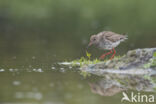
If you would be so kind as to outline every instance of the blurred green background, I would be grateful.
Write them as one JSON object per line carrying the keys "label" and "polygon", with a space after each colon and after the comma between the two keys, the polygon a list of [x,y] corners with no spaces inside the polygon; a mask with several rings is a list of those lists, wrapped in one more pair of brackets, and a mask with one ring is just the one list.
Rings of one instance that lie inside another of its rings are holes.
{"label": "blurred green background", "polygon": [[[128,35],[129,39],[121,44],[117,49],[118,54],[123,54],[130,49],[152,47],[156,47],[156,5],[155,7],[156,1],[154,0],[146,1],[148,0],[0,0],[0,64],[0,68],[5,70],[0,76],[1,83],[8,82],[3,85],[8,87],[10,83],[8,79],[11,78],[9,70],[10,69],[30,70],[34,68],[42,68],[43,70],[50,69],[53,65],[55,63],[62,61],[75,59],[85,55],[85,47],[87,46],[90,36],[104,30],[109,30],[121,34],[125,33]],[[0,98],[0,102],[4,100],[12,102],[11,98],[12,92],[17,92],[13,87],[11,91],[6,97],[5,92],[9,88],[1,87]],[[74,86],[75,80],[78,83],[84,83],[84,80],[81,80],[80,76],[66,73],[65,75],[67,79],[62,78],[67,82],[71,80],[74,81],[70,84]],[[22,73],[26,76],[22,76],[24,80],[30,80],[26,78],[32,76],[38,78],[44,82],[46,80],[42,78],[42,74],[34,74],[32,73],[27,75],[27,74]],[[88,50],[91,53],[93,57],[99,57],[103,52],[93,47]],[[51,72],[52,74],[55,73],[53,76],[47,73],[47,77],[52,80],[57,77],[63,75],[58,72]],[[90,94],[86,96],[97,99],[99,99],[99,104],[103,104],[103,97],[96,95],[90,95]],[[75,104],[79,104],[78,98],[82,100],[81,96],[72,100]],[[87,89],[88,93],[92,93],[88,89],[87,83],[83,90]],[[29,82],[30,88],[34,85]],[[55,68],[60,70],[60,65]],[[21,80],[17,73],[18,80],[21,81]],[[35,80],[37,84],[41,81]],[[41,82],[39,86],[44,86]],[[61,94],[65,94],[64,89]],[[48,81],[45,85],[50,83]],[[55,91],[56,95],[59,93]],[[120,104],[120,97],[118,100]],[[47,91],[51,91],[48,88]],[[110,99],[109,97],[104,99]],[[22,85],[20,88],[23,89]],[[64,101],[65,104],[68,102]],[[80,79],[77,81],[76,79]]]}
{"label": "blurred green background", "polygon": [[156,44],[155,37],[156,39],[156,15],[155,11],[156,9],[155,5],[156,1],[154,0],[150,0],[150,2],[146,0],[127,0],[129,1],[121,0],[100,0],[96,1],[90,0],[10,0],[0,0],[0,35],[1,49],[0,54],[6,55],[10,54],[15,55],[13,54],[19,53],[18,55],[30,56],[30,54],[47,55],[46,51],[38,51],[41,50],[46,50],[51,51],[48,53],[55,54],[60,59],[65,59],[76,58],[81,57],[83,53],[88,41],[90,36],[104,30],[109,30],[120,34],[125,33],[129,36],[129,40],[125,44],[127,45],[122,45],[121,50],[126,50],[135,48],[154,47]]}

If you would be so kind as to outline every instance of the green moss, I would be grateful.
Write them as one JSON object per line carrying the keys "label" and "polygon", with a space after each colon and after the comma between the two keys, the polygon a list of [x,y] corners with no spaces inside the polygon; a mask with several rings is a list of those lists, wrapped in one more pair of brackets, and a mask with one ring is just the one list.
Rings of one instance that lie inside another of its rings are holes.
{"label": "green moss", "polygon": [[91,74],[84,71],[81,71],[80,74],[85,78],[92,76],[91,75]]}
{"label": "green moss", "polygon": [[154,52],[153,57],[153,59],[148,63],[144,65],[144,68],[156,67],[156,52]]}
{"label": "green moss", "polygon": [[[81,66],[92,64],[96,64],[101,62],[105,62],[109,60],[108,59],[102,60],[96,59],[98,58],[94,59],[91,60],[91,54],[86,51],[86,57],[88,58],[82,57],[79,59],[74,60],[71,62],[69,62],[73,65],[71,66],[78,66],[83,67]],[[121,57],[122,56],[115,56],[113,60],[119,60]]]}
{"label": "green moss", "polygon": [[154,57],[152,63],[151,62],[151,67],[156,67],[156,52],[154,52],[153,57]]}
{"label": "green moss", "polygon": [[144,79],[149,80],[152,84],[156,84],[156,78],[152,77],[148,75],[144,75]]}
{"label": "green moss", "polygon": [[119,82],[121,85],[126,86],[126,83],[120,79],[116,79],[118,83]]}
{"label": "green moss", "polygon": [[154,52],[153,56],[156,58],[156,52]]}
{"label": "green moss", "polygon": [[144,79],[151,80],[151,77],[148,75],[144,75]]}
{"label": "green moss", "polygon": [[74,60],[71,62],[72,66],[80,66],[80,67],[84,65],[93,64],[95,64],[103,61],[100,60],[98,59],[91,60],[87,58],[83,57],[79,58],[81,59]]}
{"label": "green moss", "polygon": [[146,64],[144,64],[144,68],[146,69],[150,68],[152,63],[150,62]]}
{"label": "green moss", "polygon": [[144,63],[144,68],[147,68],[156,67],[156,59],[152,59],[149,63],[145,64]]}

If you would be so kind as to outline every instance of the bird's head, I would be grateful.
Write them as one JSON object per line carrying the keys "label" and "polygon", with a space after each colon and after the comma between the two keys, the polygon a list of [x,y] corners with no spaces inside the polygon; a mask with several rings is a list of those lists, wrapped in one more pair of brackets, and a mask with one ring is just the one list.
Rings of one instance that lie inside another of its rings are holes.
{"label": "bird's head", "polygon": [[97,35],[93,35],[90,37],[90,41],[87,47],[87,48],[91,46],[91,45],[95,45],[98,44],[99,40],[99,39]]}

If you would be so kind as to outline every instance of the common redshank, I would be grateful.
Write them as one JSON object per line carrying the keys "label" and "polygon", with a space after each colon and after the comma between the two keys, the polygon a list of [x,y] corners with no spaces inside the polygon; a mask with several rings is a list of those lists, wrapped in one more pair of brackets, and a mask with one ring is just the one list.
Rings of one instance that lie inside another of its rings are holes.
{"label": "common redshank", "polygon": [[101,32],[95,35],[92,35],[90,38],[90,42],[87,47],[87,48],[91,46],[91,45],[95,45],[96,46],[100,49],[105,50],[109,50],[111,51],[107,53],[102,55],[101,57],[100,55],[100,59],[104,59],[104,57],[112,53],[113,53],[113,54],[110,59],[113,59],[116,53],[116,50],[114,48],[118,46],[120,43],[121,42],[125,40],[126,38],[127,40],[127,35],[123,35],[119,34],[109,31],[104,31],[102,32]]}

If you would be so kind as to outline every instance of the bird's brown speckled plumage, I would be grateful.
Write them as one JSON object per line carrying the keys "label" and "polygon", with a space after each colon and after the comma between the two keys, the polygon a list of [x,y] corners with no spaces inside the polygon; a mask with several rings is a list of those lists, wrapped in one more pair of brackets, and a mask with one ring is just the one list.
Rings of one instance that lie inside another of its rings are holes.
{"label": "bird's brown speckled plumage", "polygon": [[[100,33],[99,34],[100,36],[101,34],[103,38],[105,38],[110,41],[114,42],[119,41],[126,38],[126,36],[125,35],[121,35],[110,31],[104,31]],[[98,34],[97,34],[97,35],[98,35]]]}

